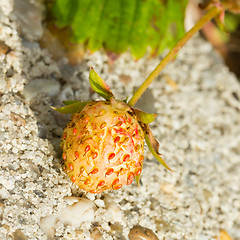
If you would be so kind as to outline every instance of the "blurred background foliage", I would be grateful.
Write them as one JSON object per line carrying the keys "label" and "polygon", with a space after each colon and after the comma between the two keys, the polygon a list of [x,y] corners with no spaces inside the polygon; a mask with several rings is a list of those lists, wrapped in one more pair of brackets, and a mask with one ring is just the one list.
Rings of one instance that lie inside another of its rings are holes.
{"label": "blurred background foliage", "polygon": [[223,57],[225,60],[226,65],[228,65],[229,69],[232,71],[240,78],[240,15],[235,14],[228,12],[226,12],[225,19],[225,25],[228,32],[226,33],[223,32],[213,25],[212,31],[209,31],[209,34],[206,34],[206,29],[204,34],[206,38]]}
{"label": "blurred background foliage", "polygon": [[145,55],[148,47],[152,55],[156,55],[162,52],[163,49],[173,47],[176,42],[184,35],[184,22],[185,10],[188,0],[116,0],[112,1],[108,0],[57,0],[48,2],[49,18],[49,26],[52,32],[56,34],[64,31],[64,38],[61,39],[66,44],[66,36],[72,44],[82,44],[88,49],[93,52],[102,48],[109,52],[120,54],[130,48],[133,56],[138,59]]}
{"label": "blurred background foliage", "polygon": [[[132,56],[136,59],[143,57],[146,53],[152,56],[160,55],[164,49],[173,47],[186,31],[190,29],[203,14],[198,4],[207,1],[193,0],[115,0],[46,0],[45,3],[47,11],[46,28],[41,43],[43,47],[47,47],[52,53],[54,57],[58,58],[64,55],[68,57],[70,63],[75,64],[79,62],[86,52],[90,53],[102,49],[108,54],[110,59],[114,60],[120,54],[130,49]],[[228,33],[222,32],[213,21],[206,25],[201,32],[202,36],[206,38],[223,57],[230,69],[240,76],[240,70],[239,66],[240,58],[240,16],[226,11],[225,20],[225,25]]]}

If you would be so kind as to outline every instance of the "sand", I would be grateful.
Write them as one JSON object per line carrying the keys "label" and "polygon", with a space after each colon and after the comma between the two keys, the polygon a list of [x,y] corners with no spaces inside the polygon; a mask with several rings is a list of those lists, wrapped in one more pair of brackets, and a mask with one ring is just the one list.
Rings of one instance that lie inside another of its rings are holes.
{"label": "sand", "polygon": [[101,99],[89,90],[88,75],[90,66],[94,67],[111,88],[116,96],[121,99],[132,96],[133,92],[143,81],[159,62],[161,57],[151,59],[147,56],[135,62],[128,51],[113,62],[101,51],[85,55],[80,63],[74,66],[69,65],[66,58],[54,60],[49,50],[40,47],[39,41],[43,33],[41,22],[43,15],[43,7],[37,0],[30,4],[26,0],[22,1],[35,15],[27,14],[25,23],[19,19],[19,7],[13,10],[13,2],[9,0],[0,1],[0,40],[5,44],[0,53],[0,239],[13,239],[17,240],[34,239],[104,239],[109,240],[116,239],[127,240],[130,229],[136,225],[151,229],[159,239],[215,240],[223,229],[235,240],[240,239],[240,88],[239,82],[224,64],[221,58],[210,45],[199,36],[194,37],[181,51],[175,61],[168,64],[161,75],[153,82],[149,89],[139,102],[138,107],[146,111],[160,113],[151,127],[155,136],[160,143],[160,151],[166,161],[175,172],[168,172],[153,158],[146,148],[146,152],[140,187],[134,183],[119,190],[100,194],[91,194],[78,189],[69,179],[61,167],[61,151],[59,145],[64,125],[69,117],[54,112],[49,106],[62,106],[62,100],[78,100]]}

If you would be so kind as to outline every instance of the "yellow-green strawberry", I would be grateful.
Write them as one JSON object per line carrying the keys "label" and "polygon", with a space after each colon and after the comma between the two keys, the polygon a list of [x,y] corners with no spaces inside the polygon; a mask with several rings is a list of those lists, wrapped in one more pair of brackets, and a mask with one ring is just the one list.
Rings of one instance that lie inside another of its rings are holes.
{"label": "yellow-green strawberry", "polygon": [[141,172],[144,158],[144,138],[149,148],[149,149],[160,163],[169,169],[167,165],[163,160],[158,152],[158,143],[153,136],[148,125],[151,122],[155,119],[156,114],[149,114],[133,108],[129,107],[125,102],[115,99],[107,84],[101,79],[93,69],[91,69],[89,79],[91,87],[101,96],[107,100],[103,101],[92,101],[88,102],[70,101],[64,101],[65,107],[53,108],[62,113],[72,113],[72,120],[64,130],[61,144],[65,170],[72,181],[81,188],[92,193],[100,193],[106,190],[116,190],[121,188],[122,186],[131,184],[135,176],[139,181],[139,176]]}

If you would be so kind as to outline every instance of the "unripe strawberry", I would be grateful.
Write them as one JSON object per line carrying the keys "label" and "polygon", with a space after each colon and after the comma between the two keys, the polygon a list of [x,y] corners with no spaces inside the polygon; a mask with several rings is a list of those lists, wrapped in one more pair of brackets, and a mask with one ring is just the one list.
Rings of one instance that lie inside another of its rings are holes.
{"label": "unripe strawberry", "polygon": [[97,74],[93,69],[91,69],[89,79],[91,87],[101,96],[107,101],[93,101],[89,102],[69,101],[64,101],[65,107],[57,108],[52,108],[62,113],[72,113],[72,120],[64,130],[61,145],[63,151],[62,156],[64,163],[64,167],[69,176],[72,181],[81,188],[92,193],[100,193],[105,190],[116,190],[121,188],[122,186],[131,184],[134,178],[138,181],[141,173],[144,156],[144,139],[155,158],[165,167],[170,170],[170,169],[161,157],[158,151],[159,144],[153,136],[148,124],[152,122],[157,115],[146,113],[128,106],[125,102],[115,99],[110,89],[107,85]]}
{"label": "unripe strawberry", "polygon": [[144,133],[133,111],[128,107],[125,109],[117,109],[108,101],[98,101],[88,103],[81,111],[72,115],[72,120],[64,130],[62,144],[64,164],[67,172],[71,180],[82,189],[95,193],[99,193],[105,190],[111,189],[116,190],[127,184],[131,184],[135,176],[140,175],[144,156],[143,157],[144,147]]}

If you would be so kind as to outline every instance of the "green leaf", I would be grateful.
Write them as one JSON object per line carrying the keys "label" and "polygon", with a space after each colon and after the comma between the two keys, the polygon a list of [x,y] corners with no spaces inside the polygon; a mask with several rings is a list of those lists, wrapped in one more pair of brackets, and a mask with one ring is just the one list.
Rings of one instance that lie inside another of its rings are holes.
{"label": "green leaf", "polygon": [[99,7],[98,11],[100,14],[98,19],[97,20],[93,30],[92,31],[92,35],[88,42],[88,46],[92,52],[98,50],[103,47],[103,43],[105,42],[105,38],[107,37],[108,29],[109,29],[108,24],[109,21],[108,16],[108,10],[107,5],[108,3],[113,1],[106,0],[102,0],[98,2],[100,2],[103,4]]}
{"label": "green leaf", "polygon": [[[151,30],[154,37],[151,38],[151,42],[152,50],[159,54],[166,48],[172,48],[177,42],[185,33],[184,28],[184,19],[185,13],[184,15],[185,10],[188,0],[180,0],[182,1],[174,0],[169,0],[167,1],[158,1],[155,7],[160,9],[160,11],[155,11],[153,17],[154,24],[152,25],[154,29]],[[157,31],[153,30],[157,28]]]}
{"label": "green leaf", "polygon": [[152,3],[156,1],[142,1],[138,0],[136,4],[134,18],[130,35],[130,43],[132,54],[137,58],[139,58],[143,56],[146,52],[147,46],[149,45],[149,41],[151,24],[151,19],[154,5]]}
{"label": "green leaf", "polygon": [[240,24],[240,17],[239,13],[238,15],[233,14],[229,12],[226,12],[225,21],[226,26],[229,32],[233,32],[237,30],[237,29]]}
{"label": "green leaf", "polygon": [[95,51],[101,48],[119,54],[125,51],[130,47],[133,55],[137,58],[142,57],[146,52],[148,47],[150,47],[152,54],[160,53],[166,47],[170,48],[184,35],[184,18],[185,10],[188,0],[169,0],[165,1],[161,0],[101,0],[55,0],[53,5],[50,11],[55,19],[56,25],[61,28],[65,27],[69,27],[72,35],[68,37],[70,42],[85,44],[91,51]]}
{"label": "green leaf", "polygon": [[117,51],[117,53],[121,53],[127,50],[131,40],[130,41],[130,36],[132,31],[132,27],[135,16],[135,12],[136,6],[138,1],[134,0],[128,1],[130,0],[122,0],[120,5],[121,9],[120,19],[120,23],[119,25],[117,38],[113,51]]}
{"label": "green leaf", "polygon": [[167,169],[171,171],[173,171],[172,170],[162,158],[160,153],[158,151],[159,147],[159,143],[157,141],[154,137],[148,125],[145,124],[144,126],[145,128],[145,133],[144,135],[146,143],[150,151],[156,159],[162,165]]}
{"label": "green leaf", "polygon": [[153,122],[157,116],[159,114],[153,114],[144,112],[138,109],[133,109],[134,113],[135,113],[139,120],[140,121],[145,124],[149,124]]}
{"label": "green leaf", "polygon": [[[85,102],[79,102],[78,100],[78,102],[70,104],[70,103],[65,105],[68,105],[63,107],[58,108],[52,107],[51,108],[61,113],[68,114],[72,114],[78,112],[80,112],[85,106],[85,105],[89,103],[89,101]],[[67,101],[65,102],[69,102],[71,101]]]}
{"label": "green leaf", "polygon": [[79,1],[77,0],[70,0],[72,1],[66,0],[57,0],[54,5],[52,9],[53,15],[54,15],[56,19],[56,23],[58,26],[59,27],[64,27],[68,25],[69,25],[69,23],[73,21],[73,16],[77,15],[76,14],[76,10],[79,9]]}
{"label": "green leaf", "polygon": [[93,90],[105,99],[108,100],[110,100],[111,97],[113,97],[113,93],[111,91],[109,87],[101,77],[95,72],[93,68],[91,68],[89,76],[89,81],[91,86]]}
{"label": "green leaf", "polygon": [[73,18],[71,22],[71,26],[74,34],[74,38],[75,42],[79,43],[83,43],[85,40],[91,38],[98,22],[100,18],[101,11],[98,10],[102,8],[103,2],[104,1],[94,0],[79,0],[79,6],[76,11],[76,13]]}
{"label": "green leaf", "polygon": [[66,100],[62,102],[64,103],[63,104],[67,106],[68,105],[75,103],[79,103],[79,101],[75,100]]}
{"label": "green leaf", "polygon": [[104,39],[104,45],[107,50],[112,51],[116,53],[121,53],[127,50],[128,46],[129,46],[130,36],[132,28],[132,23],[134,19],[134,15],[136,4],[136,0],[116,0],[112,1],[108,1],[106,8],[107,13],[105,16],[106,19],[105,22],[108,22],[108,30],[106,35]]}

